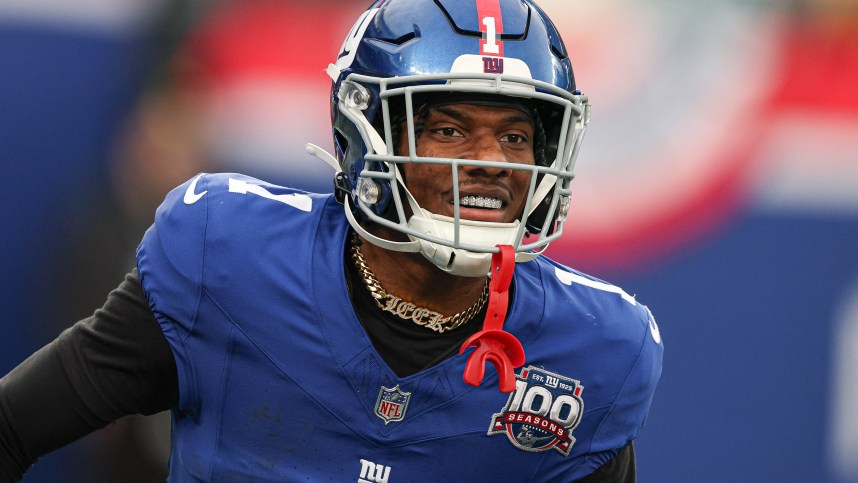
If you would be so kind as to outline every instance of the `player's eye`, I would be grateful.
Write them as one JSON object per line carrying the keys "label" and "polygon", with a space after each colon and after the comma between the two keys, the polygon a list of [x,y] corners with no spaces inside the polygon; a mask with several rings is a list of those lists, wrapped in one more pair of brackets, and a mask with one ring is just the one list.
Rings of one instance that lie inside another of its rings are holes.
{"label": "player's eye", "polygon": [[433,130],[434,134],[435,133],[445,137],[460,137],[464,136],[456,129],[451,127],[444,127]]}
{"label": "player's eye", "polygon": [[525,136],[518,134],[508,134],[501,137],[501,141],[513,144],[523,143],[527,142],[527,138]]}

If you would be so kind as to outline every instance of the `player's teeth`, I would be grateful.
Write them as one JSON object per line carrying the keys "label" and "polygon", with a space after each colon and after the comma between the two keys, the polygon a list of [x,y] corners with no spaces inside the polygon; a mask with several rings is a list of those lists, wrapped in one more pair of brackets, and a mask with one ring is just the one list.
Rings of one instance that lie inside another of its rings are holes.
{"label": "player's teeth", "polygon": [[502,207],[502,201],[497,198],[486,197],[469,195],[461,198],[461,206],[486,208],[493,209],[498,209]]}

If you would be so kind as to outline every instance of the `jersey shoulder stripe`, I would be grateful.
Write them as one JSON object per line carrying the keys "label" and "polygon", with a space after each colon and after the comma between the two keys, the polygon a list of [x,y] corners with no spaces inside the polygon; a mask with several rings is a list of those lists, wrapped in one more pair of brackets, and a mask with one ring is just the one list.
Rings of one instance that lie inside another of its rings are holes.
{"label": "jersey shoulder stripe", "polygon": [[633,305],[637,304],[634,296],[630,295],[621,288],[617,286],[578,274],[563,270],[559,267],[555,267],[555,274],[559,281],[564,284],[570,286],[574,283],[599,290],[618,294],[625,301]]}

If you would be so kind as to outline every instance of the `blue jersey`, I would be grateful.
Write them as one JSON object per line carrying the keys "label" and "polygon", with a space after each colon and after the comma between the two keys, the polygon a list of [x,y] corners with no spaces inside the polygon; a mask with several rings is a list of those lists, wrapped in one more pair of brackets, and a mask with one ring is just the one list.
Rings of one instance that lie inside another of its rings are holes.
{"label": "blue jersey", "polygon": [[138,265],[147,298],[172,348],[178,369],[181,402],[174,410],[170,481],[366,481],[370,482],[453,481],[569,481],[591,473],[637,436],[644,423],[661,369],[662,347],[658,329],[647,308],[618,288],[543,258],[517,265],[514,278],[515,292],[504,328],[522,341],[527,363],[516,371],[516,390],[508,395],[498,392],[496,374],[490,369],[480,388],[467,385],[462,378],[468,352],[405,378],[394,374],[372,346],[351,305],[343,260],[350,226],[332,195],[308,194],[234,174],[198,176],[169,194],[138,249]]}

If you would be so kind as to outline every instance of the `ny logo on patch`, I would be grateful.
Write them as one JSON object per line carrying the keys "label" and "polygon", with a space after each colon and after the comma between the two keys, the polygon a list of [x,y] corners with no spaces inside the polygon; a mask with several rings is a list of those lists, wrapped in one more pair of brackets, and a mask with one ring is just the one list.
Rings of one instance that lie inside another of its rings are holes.
{"label": "ny logo on patch", "polygon": [[522,369],[520,374],[516,377],[516,388],[501,411],[493,415],[488,435],[505,434],[513,445],[522,450],[532,452],[546,451],[553,448],[564,456],[568,455],[576,441],[571,433],[579,425],[583,411],[582,386],[579,381],[543,370],[532,365]]}
{"label": "ny logo on patch", "polygon": [[385,425],[391,422],[401,421],[404,417],[411,394],[410,392],[403,392],[398,385],[391,389],[382,386],[375,406],[375,414],[385,422]]}

